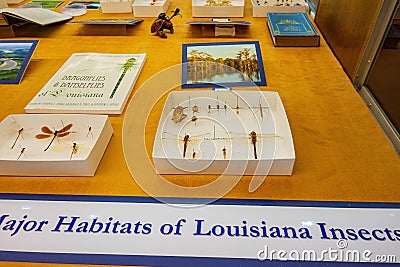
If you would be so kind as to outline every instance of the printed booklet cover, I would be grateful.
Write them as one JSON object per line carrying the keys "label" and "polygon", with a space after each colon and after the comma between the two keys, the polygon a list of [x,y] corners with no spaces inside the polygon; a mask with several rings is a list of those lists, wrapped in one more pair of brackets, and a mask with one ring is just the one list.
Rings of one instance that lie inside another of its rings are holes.
{"label": "printed booklet cover", "polygon": [[111,54],[89,53],[76,53],[71,56],[31,101],[25,108],[26,113],[86,113],[109,114],[121,114],[143,66],[146,58],[146,54]]}

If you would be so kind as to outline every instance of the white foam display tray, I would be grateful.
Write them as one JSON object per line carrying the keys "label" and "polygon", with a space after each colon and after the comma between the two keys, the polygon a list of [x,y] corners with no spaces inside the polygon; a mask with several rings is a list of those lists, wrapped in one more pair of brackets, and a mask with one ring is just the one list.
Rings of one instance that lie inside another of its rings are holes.
{"label": "white foam display tray", "polygon": [[[154,143],[152,156],[157,172],[161,174],[186,174],[190,173],[203,174],[264,175],[291,175],[295,159],[295,153],[290,129],[284,108],[278,93],[274,92],[250,91],[206,91],[193,90],[189,91],[177,91],[171,92],[166,101],[160,119]],[[257,135],[255,152],[250,133],[254,131]],[[189,135],[185,154],[184,151],[184,135]]]}

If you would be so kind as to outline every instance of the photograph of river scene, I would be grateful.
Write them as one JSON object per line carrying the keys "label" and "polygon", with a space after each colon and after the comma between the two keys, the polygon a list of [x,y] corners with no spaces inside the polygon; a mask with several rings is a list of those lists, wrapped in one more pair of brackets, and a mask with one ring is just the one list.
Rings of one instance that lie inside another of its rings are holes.
{"label": "photograph of river scene", "polygon": [[258,42],[239,42],[235,43],[218,43],[186,44],[183,45],[183,58],[184,68],[183,87],[213,87],[213,85],[222,86],[239,86],[266,85],[264,71]]}
{"label": "photograph of river scene", "polygon": [[0,83],[19,83],[24,73],[31,56],[37,44],[37,41],[17,41],[0,41]]}

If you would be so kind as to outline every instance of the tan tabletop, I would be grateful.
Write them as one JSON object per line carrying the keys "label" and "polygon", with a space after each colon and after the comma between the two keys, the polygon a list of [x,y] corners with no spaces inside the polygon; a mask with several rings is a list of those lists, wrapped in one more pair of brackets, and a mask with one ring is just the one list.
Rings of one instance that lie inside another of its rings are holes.
{"label": "tan tabletop", "polygon": [[[169,10],[179,7],[184,18],[174,17],[175,34],[168,34],[167,40],[151,35],[150,28],[153,18],[144,18],[144,22],[128,29],[126,36],[83,36],[84,26],[65,24],[43,27],[26,25],[16,29],[17,39],[39,39],[40,41],[22,81],[19,85],[0,85],[0,120],[11,114],[24,113],[24,107],[72,53],[79,52],[122,53],[147,53],[147,60],[136,84],[131,99],[142,84],[156,73],[181,62],[182,43],[259,40],[268,85],[260,89],[278,92],[285,107],[291,128],[296,152],[296,160],[292,176],[271,176],[253,193],[248,192],[250,177],[243,177],[233,190],[226,194],[227,198],[296,200],[400,202],[400,161],[390,144],[323,39],[320,47],[298,48],[277,48],[273,47],[266,24],[266,18],[252,18],[250,1],[246,2],[245,19],[252,23],[244,38],[203,38],[193,33],[194,29],[184,23],[191,20],[191,1],[177,0],[171,2]],[[122,131],[124,114],[117,116],[110,116],[114,134],[94,177],[0,177],[0,193],[9,193],[88,195],[141,196],[146,195],[130,174],[124,158],[122,142]],[[146,129],[146,145],[150,154],[165,96],[155,107],[150,115]],[[169,175],[167,179],[177,184],[188,187],[206,184],[214,180],[217,176],[181,175]],[[111,17],[133,17],[129,14],[103,14],[99,11],[90,11],[82,18]],[[41,266],[42,264],[1,263],[5,266]]]}

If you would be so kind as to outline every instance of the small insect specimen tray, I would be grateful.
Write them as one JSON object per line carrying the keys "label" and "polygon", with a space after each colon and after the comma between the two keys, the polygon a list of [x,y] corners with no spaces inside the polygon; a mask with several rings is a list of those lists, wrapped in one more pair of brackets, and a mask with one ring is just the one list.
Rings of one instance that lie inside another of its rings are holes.
{"label": "small insect specimen tray", "polygon": [[233,17],[244,17],[244,0],[192,0],[192,17],[207,17],[211,18],[220,17],[228,18]]}
{"label": "small insect specimen tray", "polygon": [[291,132],[284,108],[277,92],[249,91],[245,90],[237,91],[223,91],[175,91],[170,93],[166,101],[159,123],[154,143],[152,156],[157,172],[161,174],[186,174],[190,173],[203,174],[257,175],[291,175],[295,159],[295,155]]}
{"label": "small insect specimen tray", "polygon": [[157,17],[161,13],[167,13],[168,8],[170,4],[170,0],[135,0],[132,5],[133,9],[133,13],[135,17]]}
{"label": "small insect specimen tray", "polygon": [[0,175],[31,176],[93,176],[105,151],[113,132],[108,116],[104,115],[60,114],[17,114],[6,117],[0,124]]}
{"label": "small insect specimen tray", "polygon": [[283,12],[307,12],[308,7],[305,1],[306,0],[251,0],[252,6],[252,11],[253,17],[266,17],[266,13]]}

